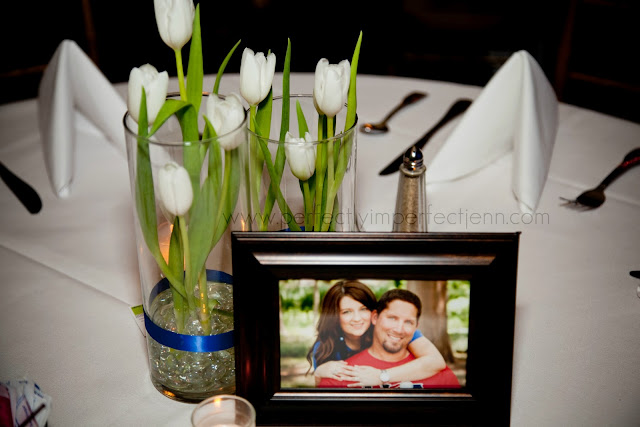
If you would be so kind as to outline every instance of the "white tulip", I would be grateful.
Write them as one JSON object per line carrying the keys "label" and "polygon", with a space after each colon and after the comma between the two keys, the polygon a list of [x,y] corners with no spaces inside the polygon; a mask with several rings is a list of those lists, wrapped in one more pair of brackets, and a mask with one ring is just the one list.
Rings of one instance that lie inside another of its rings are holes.
{"label": "white tulip", "polygon": [[189,40],[192,35],[195,10],[193,0],[154,0],[154,5],[156,21],[159,32],[162,39],[168,46],[175,50],[181,49]]}
{"label": "white tulip", "polygon": [[[233,131],[240,127],[244,120],[245,116],[244,108],[239,98],[236,94],[232,94],[223,99],[214,94],[208,96],[206,107],[206,115],[213,126],[219,138],[219,143],[225,150],[229,151],[234,149],[242,142],[245,135],[242,131]],[[225,134],[232,132],[231,136]]]}
{"label": "white tulip", "polygon": [[159,170],[158,177],[158,191],[160,200],[166,210],[171,214],[177,216],[181,216],[188,212],[193,200],[193,191],[189,175],[185,168],[172,161],[167,163]]}
{"label": "white tulip", "polygon": [[344,60],[337,64],[329,64],[328,59],[322,58],[317,64],[315,73],[314,96],[314,104],[317,110],[320,114],[324,114],[328,117],[335,117],[347,101],[348,92],[350,80],[350,64],[348,60]]}
{"label": "white tulip", "polygon": [[313,139],[309,132],[305,133],[304,138],[295,138],[288,131],[285,136],[285,151],[288,163],[291,171],[299,180],[304,181],[308,180],[314,173],[316,160],[316,150],[313,143]]}
{"label": "white tulip", "polygon": [[168,83],[168,73],[164,71],[160,73],[151,64],[146,64],[138,68],[134,67],[130,73],[128,85],[128,94],[127,105],[129,113],[136,122],[138,122],[140,108],[142,87],[144,87],[146,95],[148,124],[152,124],[155,120],[160,109],[164,103],[167,95]]}
{"label": "white tulip", "polygon": [[256,105],[266,98],[271,88],[275,71],[276,59],[275,54],[271,53],[265,58],[264,53],[260,52],[256,54],[249,48],[245,48],[242,57],[240,71],[240,92],[244,99],[251,105]]}

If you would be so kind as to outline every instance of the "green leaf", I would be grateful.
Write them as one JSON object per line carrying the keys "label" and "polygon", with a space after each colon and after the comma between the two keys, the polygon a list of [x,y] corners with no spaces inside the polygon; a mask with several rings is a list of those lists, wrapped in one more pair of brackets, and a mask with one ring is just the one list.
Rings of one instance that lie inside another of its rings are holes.
{"label": "green leaf", "polygon": [[189,268],[193,278],[197,278],[200,271],[204,266],[214,234],[215,220],[215,203],[216,197],[211,178],[207,178],[204,182],[199,196],[193,206],[191,212],[188,231],[189,247],[191,256]]}
{"label": "green leaf", "polygon": [[198,145],[198,141],[200,140],[200,135],[198,129],[198,120],[197,111],[193,105],[194,104],[190,104],[185,108],[180,109],[175,113],[180,123],[184,142],[190,142],[194,145]]}
{"label": "green leaf", "polygon": [[218,94],[219,87],[222,76],[227,65],[235,50],[238,46],[240,44],[241,40],[239,40],[233,47],[229,52],[223,61],[218,71],[212,92],[214,94]]}
{"label": "green leaf", "polygon": [[270,184],[271,188],[276,194],[276,199],[282,213],[283,213],[291,231],[301,231],[293,216],[289,207],[286,202],[279,186],[276,181],[276,174],[271,155],[265,142],[259,139],[258,144],[263,154],[264,158],[271,181]]}
{"label": "green leaf", "polygon": [[190,46],[189,60],[187,74],[187,99],[194,107],[197,115],[201,104],[203,85],[203,63],[202,46],[200,20],[200,5],[198,4],[195,10],[192,35]]}
{"label": "green leaf", "polygon": [[345,131],[351,128],[355,124],[357,107],[356,84],[356,80],[359,57],[362,38],[362,32],[361,30],[353,55],[351,65],[350,84],[348,94],[347,113],[345,125]]}
{"label": "green leaf", "polygon": [[255,124],[256,128],[255,133],[265,138],[269,138],[270,134],[272,111],[273,89],[271,88],[267,96],[259,105],[256,114],[256,120]]}
{"label": "green leaf", "polygon": [[209,119],[206,115],[202,115],[205,122],[205,128],[204,128],[202,140],[206,140],[217,137],[217,133],[215,129]]}
{"label": "green leaf", "polygon": [[200,179],[200,171],[202,163],[202,156],[198,142],[200,137],[198,129],[197,116],[197,112],[191,102],[174,99],[167,99],[161,108],[153,125],[149,132],[149,136],[153,135],[171,116],[175,114],[180,123],[183,139],[192,143],[185,144],[183,150],[183,156],[184,166],[189,174],[194,192],[194,200],[198,198]]}
{"label": "green leaf", "polygon": [[167,99],[164,103],[159,111],[155,121],[148,135],[150,136],[154,134],[171,116],[175,114],[182,109],[187,108],[191,105],[189,102],[176,99]]}
{"label": "green leaf", "polygon": [[146,93],[143,86],[139,114],[136,165],[136,179],[135,186],[136,208],[143,236],[148,247],[154,258],[162,257],[160,252],[157,233],[157,224],[154,189],[149,150],[149,143],[147,137],[148,123],[146,103]]}
{"label": "green leaf", "polygon": [[343,140],[342,144],[340,148],[340,153],[338,157],[338,163],[336,167],[336,179],[334,185],[336,192],[339,186],[346,171],[351,154],[353,143],[354,135],[355,131],[350,134],[345,136]]}
{"label": "green leaf", "polygon": [[202,159],[199,147],[199,140],[200,138],[197,125],[197,113],[193,105],[189,103],[187,107],[180,109],[175,113],[180,123],[184,142],[183,149],[183,164],[189,175],[192,185],[194,196],[194,204],[199,196],[200,182],[200,175],[203,158]]}
{"label": "green leaf", "polygon": [[299,101],[297,99],[296,104],[296,109],[298,121],[299,137],[304,138],[305,133],[309,131],[308,128],[307,122],[305,118],[304,113],[301,106]]}
{"label": "green leaf", "polygon": [[291,43],[289,38],[288,41],[283,71],[283,81],[282,104],[281,124],[279,141],[284,141],[287,131],[289,131],[290,98],[290,73],[291,51]]}
{"label": "green leaf", "polygon": [[211,249],[213,249],[227,228],[232,219],[232,215],[235,209],[239,195],[241,171],[240,162],[240,149],[236,149],[229,151],[225,151],[225,175],[223,187],[225,192],[221,198],[221,203],[219,209],[219,213],[216,227],[216,231],[212,242]]}
{"label": "green leaf", "polygon": [[136,210],[142,233],[148,248],[161,270],[169,280],[173,290],[183,295],[185,294],[184,288],[178,276],[171,271],[164,259],[160,251],[157,233],[157,224],[153,178],[150,157],[148,137],[149,137],[145,90],[142,88],[141,102],[139,115],[136,166],[135,197]]}
{"label": "green leaf", "polygon": [[[282,106],[280,132],[279,141],[284,142],[286,134],[289,129],[290,121],[290,73],[291,51],[291,43],[289,38],[288,42],[283,71],[283,85]],[[277,148],[275,164],[278,180],[277,182],[279,187],[281,181],[286,159],[284,144],[280,143]],[[263,218],[265,219],[269,217],[272,211],[276,197],[274,192],[270,188],[267,195],[264,206]]]}
{"label": "green leaf", "polygon": [[[345,137],[335,166],[334,179],[323,201],[328,201],[327,208],[322,208],[333,212],[333,205],[337,192],[340,187],[348,165],[353,143],[353,134]],[[360,49],[362,38],[362,33],[361,31],[354,51],[351,66],[350,84],[348,95],[347,116],[345,122],[345,132],[349,130],[355,123],[357,115],[356,113],[357,107],[356,84],[356,80]],[[329,224],[323,224],[322,231],[329,229]]]}
{"label": "green leaf", "polygon": [[169,268],[176,276],[181,277],[184,271],[184,260],[182,243],[180,237],[180,231],[177,216],[174,220],[174,222],[170,239],[169,256],[169,260],[168,264]]}

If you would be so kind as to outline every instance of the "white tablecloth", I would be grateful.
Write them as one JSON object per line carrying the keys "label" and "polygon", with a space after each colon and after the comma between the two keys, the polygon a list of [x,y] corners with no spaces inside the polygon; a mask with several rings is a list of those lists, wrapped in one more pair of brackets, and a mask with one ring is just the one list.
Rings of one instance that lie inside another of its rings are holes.
{"label": "white tablecloth", "polygon": [[[621,426],[640,425],[640,299],[636,297],[637,280],[628,275],[630,270],[640,270],[640,167],[619,178],[607,191],[607,201],[600,209],[578,213],[560,206],[559,196],[572,197],[595,185],[633,148],[640,145],[640,125],[561,103],[559,129],[549,177],[535,217],[521,214],[510,188],[510,154],[477,173],[454,182],[427,185],[431,231],[522,231],[519,261],[511,421],[514,426],[566,425]],[[23,377],[36,381],[53,399],[49,425],[188,425],[193,405],[171,401],[156,391],[149,380],[145,342],[128,308],[140,302],[127,160],[88,123],[78,123],[76,176],[69,199],[57,199],[53,193],[45,172],[35,99],[0,106],[0,161],[36,188],[43,200],[42,212],[32,216],[1,183],[0,266],[3,276],[0,287],[0,380]],[[357,168],[357,207],[367,231],[391,231],[388,214],[394,210],[398,174],[380,177],[377,172],[435,123],[457,97],[476,97],[481,88],[426,80],[362,75],[358,77],[359,121],[379,120],[411,90],[427,91],[430,97],[394,116],[388,135],[358,135]],[[439,132],[423,150],[428,163],[453,128],[455,121]],[[291,93],[309,93],[312,88],[312,74],[292,74]],[[237,92],[237,74],[224,76],[220,93]],[[281,76],[276,74],[275,93],[280,94]],[[205,90],[213,86],[213,76],[205,79]],[[124,84],[115,86],[124,95]]]}

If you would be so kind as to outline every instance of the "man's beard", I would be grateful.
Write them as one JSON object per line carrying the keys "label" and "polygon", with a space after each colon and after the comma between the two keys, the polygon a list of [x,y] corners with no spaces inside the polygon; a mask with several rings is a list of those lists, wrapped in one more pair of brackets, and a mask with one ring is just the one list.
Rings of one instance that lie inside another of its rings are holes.
{"label": "man's beard", "polygon": [[404,343],[400,341],[395,344],[393,344],[385,340],[382,344],[383,347],[388,353],[395,354],[401,351],[401,350],[405,348],[405,347]]}

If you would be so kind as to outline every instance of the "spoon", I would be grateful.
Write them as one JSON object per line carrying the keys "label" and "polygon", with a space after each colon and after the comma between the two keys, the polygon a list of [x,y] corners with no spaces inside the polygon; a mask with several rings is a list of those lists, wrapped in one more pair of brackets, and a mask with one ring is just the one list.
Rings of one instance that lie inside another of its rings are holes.
{"label": "spoon", "polygon": [[361,125],[360,130],[365,133],[376,134],[388,132],[387,121],[399,111],[403,108],[416,102],[422,99],[428,95],[426,93],[418,92],[413,92],[404,98],[402,102],[398,105],[390,112],[387,115],[381,122],[377,123],[365,123]]}

